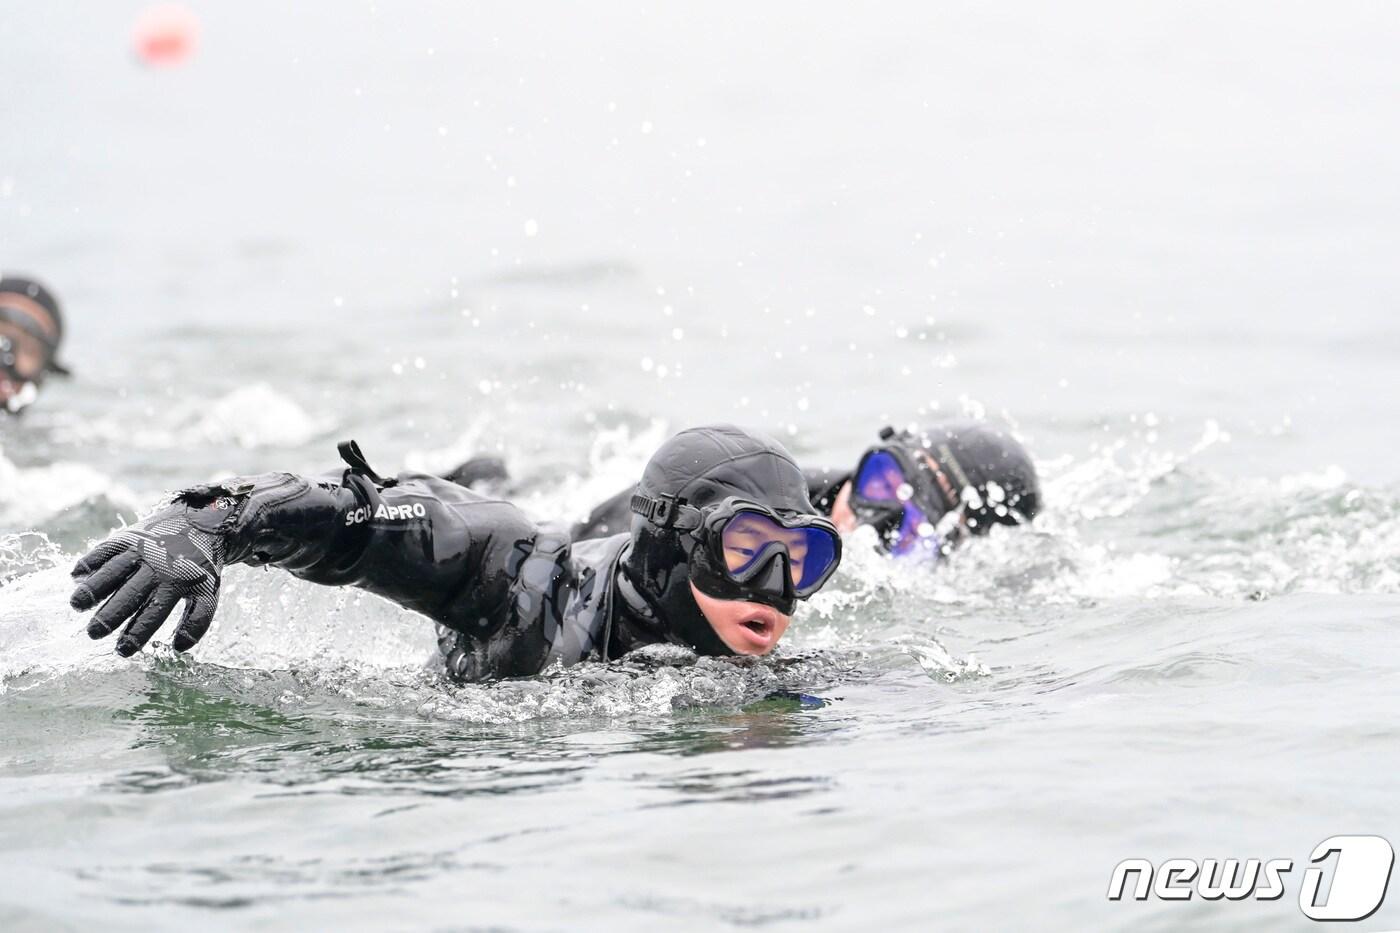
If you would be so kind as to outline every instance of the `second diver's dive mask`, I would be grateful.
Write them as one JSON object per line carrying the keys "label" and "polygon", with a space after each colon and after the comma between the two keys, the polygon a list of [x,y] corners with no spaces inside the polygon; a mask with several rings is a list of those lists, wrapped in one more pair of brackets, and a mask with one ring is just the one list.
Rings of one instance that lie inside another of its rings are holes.
{"label": "second diver's dive mask", "polygon": [[[46,370],[41,355],[21,345],[24,338],[12,332],[7,334],[4,328],[0,328],[0,411],[18,412],[32,403],[37,396],[37,390]],[[0,316],[0,325],[4,323],[4,317]],[[1,316],[5,309],[0,308]]]}
{"label": "second diver's dive mask", "polygon": [[689,534],[697,541],[689,557],[689,579],[701,592],[718,599],[751,601],[768,605],[789,616],[795,610],[796,602],[817,592],[834,573],[841,559],[841,539],[833,524],[823,517],[802,513],[781,514],[765,506],[740,497],[728,497],[718,504],[701,509],[673,496],[651,497],[639,494],[632,497],[631,510],[658,526]]}
{"label": "second diver's dive mask", "polygon": [[0,408],[17,411],[31,402],[37,393],[37,388],[48,372],[67,375],[67,370],[54,360],[56,345],[54,335],[40,325],[33,315],[7,305],[6,299],[16,302],[20,297],[0,293],[0,379],[6,383],[6,390],[0,398]]}
{"label": "second diver's dive mask", "polygon": [[849,500],[852,511],[860,521],[877,529],[882,547],[895,556],[916,555],[935,559],[946,554],[961,541],[966,532],[963,522],[963,504],[958,490],[969,485],[951,451],[939,450],[945,462],[934,459],[927,450],[891,441],[894,432],[887,430],[881,434],[887,443],[869,448],[862,457],[854,475]]}

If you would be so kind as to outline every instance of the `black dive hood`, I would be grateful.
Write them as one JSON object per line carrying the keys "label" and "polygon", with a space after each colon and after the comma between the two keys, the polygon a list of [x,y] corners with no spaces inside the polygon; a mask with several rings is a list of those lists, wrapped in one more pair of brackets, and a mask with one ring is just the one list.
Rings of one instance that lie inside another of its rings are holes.
{"label": "black dive hood", "polygon": [[[69,375],[69,370],[55,359],[63,337],[63,317],[57,300],[48,289],[35,280],[8,273],[0,273],[0,320],[18,328],[42,344],[46,352],[46,358],[42,369],[36,376],[25,378],[11,365],[0,359],[0,366],[13,381],[40,383],[46,373]],[[48,319],[49,325],[41,323],[44,318]]]}
{"label": "black dive hood", "polygon": [[[636,492],[649,497],[677,496],[701,510],[736,495],[781,512],[816,515],[802,471],[784,447],[768,436],[724,423],[687,429],[665,442],[648,462]],[[648,615],[666,637],[709,655],[732,654],[700,611],[690,590],[689,557],[699,541],[687,531],[660,527],[641,515],[632,515],[630,546],[620,568],[630,587],[622,587],[625,598],[629,589],[647,605],[632,607]]]}
{"label": "black dive hood", "polygon": [[973,421],[954,421],[932,425],[917,431],[895,431],[888,428],[880,433],[885,443],[898,443],[911,450],[926,450],[940,465],[962,497],[972,534],[985,535],[993,524],[1019,524],[1034,519],[1041,507],[1041,491],[1036,469],[1026,450],[1009,432],[985,423]]}

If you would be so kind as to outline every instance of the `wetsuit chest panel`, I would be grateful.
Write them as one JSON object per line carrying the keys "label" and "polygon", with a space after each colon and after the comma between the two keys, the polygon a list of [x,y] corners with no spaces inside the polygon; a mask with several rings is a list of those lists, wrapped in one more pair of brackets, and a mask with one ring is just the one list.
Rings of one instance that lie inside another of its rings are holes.
{"label": "wetsuit chest panel", "polygon": [[612,593],[618,559],[629,538],[624,534],[601,539],[573,542],[571,560],[575,585],[561,616],[559,628],[554,634],[546,664],[561,663],[569,666],[595,655],[605,655],[613,603]]}

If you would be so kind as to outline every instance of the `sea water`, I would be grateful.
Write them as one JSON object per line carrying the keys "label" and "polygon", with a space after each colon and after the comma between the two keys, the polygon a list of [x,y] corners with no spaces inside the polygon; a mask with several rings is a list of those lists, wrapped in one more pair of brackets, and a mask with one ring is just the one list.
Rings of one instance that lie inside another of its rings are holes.
{"label": "sea water", "polygon": [[[5,928],[862,929],[1309,929],[1296,898],[1313,845],[1340,832],[1399,838],[1400,470],[1395,464],[1398,207],[1394,108],[1400,16],[1392,6],[1178,4],[1147,11],[1118,4],[698,7],[359,5],[195,4],[201,43],[186,66],[148,71],[129,60],[129,9],[46,3],[6,12],[0,176],[0,266],[45,278],[65,302],[70,380],[51,382],[29,413],[0,422],[0,922]],[[188,656],[162,645],[122,661],[67,607],[69,566],[90,542],[137,517],[167,490],[236,473],[334,469],[336,441],[356,437],[378,471],[446,470],[472,454],[503,457],[520,506],[539,520],[574,519],[630,482],[670,431],[722,419],[772,430],[809,466],[851,466],[880,425],[982,417],[1013,428],[1036,456],[1046,509],[1030,529],[998,529],[933,572],[883,560],[862,532],[830,586],[804,605],[773,658],[711,659],[668,650],[496,684],[452,686],[439,675],[429,623],[373,597],[303,584],[275,571],[229,568],[214,628]],[[1109,875],[1123,858],[1292,858],[1286,897],[1270,902],[1109,901]],[[1367,923],[1400,926],[1394,903]]]}

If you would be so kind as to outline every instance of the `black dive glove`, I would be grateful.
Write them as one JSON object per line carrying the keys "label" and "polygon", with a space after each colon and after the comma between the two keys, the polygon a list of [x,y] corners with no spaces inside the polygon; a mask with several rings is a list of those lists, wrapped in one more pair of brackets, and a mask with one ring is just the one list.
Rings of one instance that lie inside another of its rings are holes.
{"label": "black dive glove", "polygon": [[175,650],[183,651],[194,645],[208,630],[217,606],[221,571],[225,563],[227,546],[220,526],[235,503],[224,496],[197,508],[182,495],[136,525],[114,534],[83,557],[72,570],[77,583],[70,602],[74,609],[89,610],[104,598],[111,596],[88,624],[89,637],[104,638],[124,622],[128,622],[115,648],[122,657],[133,655],[145,645],[182,598],[187,604],[174,639]]}
{"label": "black dive glove", "polygon": [[206,634],[217,608],[221,571],[228,562],[315,564],[338,542],[335,533],[344,500],[354,502],[350,489],[314,483],[290,474],[273,474],[183,490],[168,504],[136,524],[112,535],[79,560],[72,572],[77,584],[69,603],[82,612],[107,599],[86,628],[92,639],[102,638],[127,622],[115,648],[119,656],[128,657],[143,648],[181,599],[187,604],[172,643],[177,652],[188,650]]}

